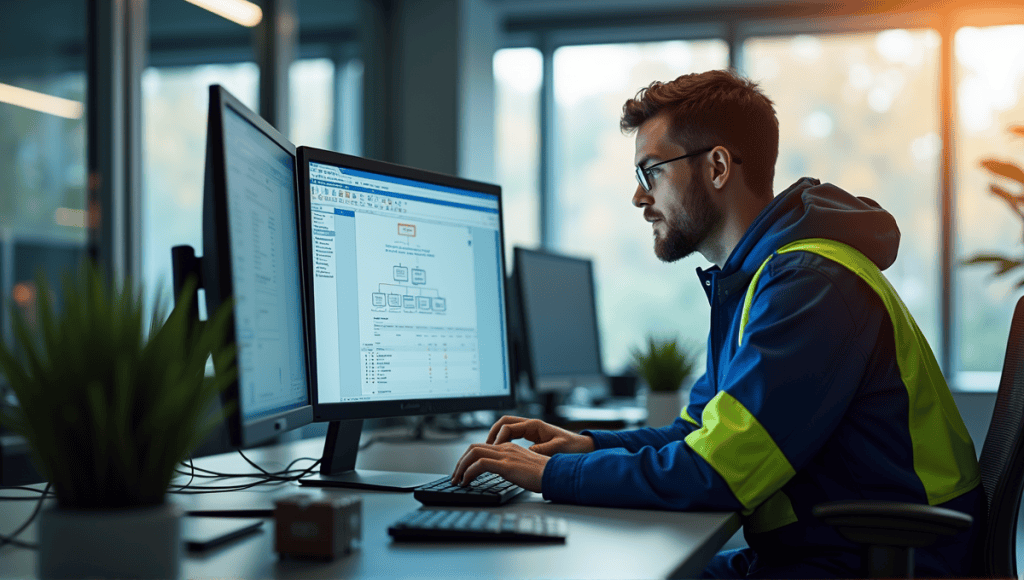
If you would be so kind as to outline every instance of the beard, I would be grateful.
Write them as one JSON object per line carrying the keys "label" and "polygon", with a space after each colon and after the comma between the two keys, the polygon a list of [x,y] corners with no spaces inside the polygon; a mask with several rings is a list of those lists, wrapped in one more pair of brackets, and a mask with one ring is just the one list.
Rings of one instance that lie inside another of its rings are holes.
{"label": "beard", "polygon": [[722,213],[713,203],[708,190],[701,181],[694,179],[691,183],[690,190],[683,200],[683,212],[665,220],[666,231],[664,236],[656,236],[654,245],[655,255],[664,262],[673,262],[691,255],[710,235],[722,222]]}

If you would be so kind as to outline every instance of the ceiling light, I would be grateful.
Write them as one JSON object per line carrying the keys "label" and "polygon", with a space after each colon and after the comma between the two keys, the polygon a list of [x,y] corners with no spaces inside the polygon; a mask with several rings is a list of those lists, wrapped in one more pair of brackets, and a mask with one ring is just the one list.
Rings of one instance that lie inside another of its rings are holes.
{"label": "ceiling light", "polygon": [[260,7],[246,0],[185,0],[193,4],[216,14],[224,18],[246,27],[253,27],[260,23],[262,19],[262,11]]}
{"label": "ceiling light", "polygon": [[71,119],[82,118],[84,107],[81,102],[70,100],[0,83],[0,102],[7,103],[37,111]]}

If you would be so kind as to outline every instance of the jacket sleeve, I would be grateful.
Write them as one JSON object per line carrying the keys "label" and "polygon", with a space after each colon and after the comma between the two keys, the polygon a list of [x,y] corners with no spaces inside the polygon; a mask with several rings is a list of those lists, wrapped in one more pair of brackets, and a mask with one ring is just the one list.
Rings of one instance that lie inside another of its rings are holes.
{"label": "jacket sleeve", "polygon": [[[729,361],[717,393],[704,407],[699,426],[683,438],[658,447],[607,449],[579,455],[556,455],[547,463],[542,482],[543,496],[554,501],[594,505],[689,510],[751,510],[780,489],[824,445],[850,404],[864,370],[865,351],[854,342],[861,330],[847,303],[849,298],[860,301],[855,308],[870,308],[868,289],[851,272],[806,266],[766,269],[755,295],[743,343]],[[833,278],[845,274],[851,277],[837,284]],[[793,264],[793,258],[777,261]]]}
{"label": "jacket sleeve", "polygon": [[[634,453],[646,446],[660,448],[671,442],[681,440],[698,427],[694,424],[677,417],[672,424],[659,428],[643,428],[632,430],[613,431],[593,430],[585,430],[580,433],[589,436],[594,440],[596,449],[620,448],[630,452]],[[695,383],[693,390],[697,391],[702,384],[706,383],[706,375],[702,375]]]}

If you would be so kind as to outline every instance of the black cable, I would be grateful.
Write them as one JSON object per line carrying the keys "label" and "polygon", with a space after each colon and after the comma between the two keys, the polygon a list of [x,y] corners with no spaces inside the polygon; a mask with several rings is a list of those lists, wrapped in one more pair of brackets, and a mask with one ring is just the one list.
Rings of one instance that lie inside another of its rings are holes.
{"label": "black cable", "polygon": [[[189,464],[191,468],[190,478],[187,483],[179,487],[176,491],[180,491],[186,488],[191,484],[195,477],[195,468],[191,455],[189,458]],[[175,471],[178,472],[177,468]]]}
{"label": "black cable", "polygon": [[0,535],[0,548],[8,544],[12,544],[25,549],[38,549],[37,545],[28,543],[16,539],[31,523],[37,516],[47,496],[52,483],[47,483],[46,487],[38,499],[38,503],[30,516],[21,526],[8,536]]}
{"label": "black cable", "polygon": [[[207,478],[238,477],[265,477],[261,475],[252,473],[229,473],[219,472],[199,467],[193,466],[195,471],[202,472],[209,475],[197,474],[196,477]],[[306,472],[309,468],[302,470],[294,470],[290,467],[300,461],[306,460],[315,462],[313,467],[319,463],[319,460],[311,457],[305,457],[296,459],[289,463],[284,470],[276,472],[270,472],[274,475],[280,476],[295,471]],[[190,473],[179,470],[176,470],[177,473],[184,475],[190,475]]]}
{"label": "black cable", "polygon": [[194,486],[188,489],[171,491],[170,493],[184,495],[194,495],[208,493],[220,493],[232,491],[240,491],[268,483],[270,483],[266,480],[261,480],[250,484],[233,486],[213,487],[198,487]]}
{"label": "black cable", "polygon": [[267,479],[282,481],[295,481],[308,474],[318,465],[320,464],[320,460],[316,460],[314,464],[304,470],[300,471],[299,475],[281,475],[292,472],[290,468],[297,460],[290,463],[284,470],[272,473],[267,471],[251,460],[239,448],[238,452],[245,461],[264,474]]}
{"label": "black cable", "polygon": [[[308,474],[320,464],[320,460],[309,457],[296,459],[290,462],[283,470],[275,472],[269,472],[253,462],[239,450],[239,454],[251,465],[261,472],[245,474],[223,473],[194,466],[190,458],[190,466],[192,470],[204,472],[210,475],[198,474],[193,477],[214,479],[229,478],[249,478],[259,480],[249,483],[220,486],[202,485],[192,485],[192,480],[170,493],[186,494],[217,493],[228,491],[239,491],[266,484],[280,484],[298,480]],[[302,470],[292,469],[295,464],[303,459],[315,462],[310,466]],[[180,474],[193,476],[193,474],[176,470]]]}
{"label": "black cable", "polygon": [[19,485],[15,485],[13,486],[0,486],[0,491],[11,490],[15,489],[45,494],[50,493],[43,489],[39,489],[34,487]]}
{"label": "black cable", "polygon": [[[14,486],[0,486],[0,491],[13,490],[19,490],[37,493],[45,497],[51,497],[56,494],[48,492],[44,489],[40,489],[33,487],[16,485]],[[34,501],[38,498],[34,496],[0,496],[0,501]]]}

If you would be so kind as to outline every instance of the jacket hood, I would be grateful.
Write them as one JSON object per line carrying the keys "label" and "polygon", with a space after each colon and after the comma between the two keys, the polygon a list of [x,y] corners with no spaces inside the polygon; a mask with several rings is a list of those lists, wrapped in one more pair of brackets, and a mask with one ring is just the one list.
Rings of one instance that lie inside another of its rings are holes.
{"label": "jacket hood", "polygon": [[778,249],[793,241],[810,238],[824,238],[838,241],[856,248],[884,271],[896,260],[900,237],[900,233],[894,217],[869,198],[855,196],[829,183],[822,184],[817,179],[804,177],[775,197],[754,220],[722,269],[724,275],[746,270],[752,275],[766,258]]}

